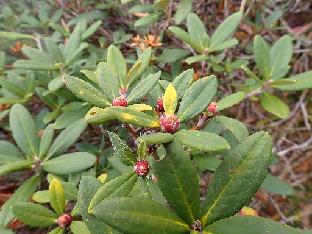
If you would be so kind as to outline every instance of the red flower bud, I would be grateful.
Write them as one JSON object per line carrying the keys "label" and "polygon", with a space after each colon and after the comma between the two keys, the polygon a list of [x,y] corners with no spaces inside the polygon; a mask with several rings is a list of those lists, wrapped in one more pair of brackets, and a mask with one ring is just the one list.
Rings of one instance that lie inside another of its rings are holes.
{"label": "red flower bud", "polygon": [[159,112],[164,112],[163,101],[163,99],[161,98],[157,100],[156,106],[156,110]]}
{"label": "red flower bud", "polygon": [[57,222],[57,223],[59,226],[60,227],[65,228],[71,225],[72,221],[72,219],[71,215],[67,214],[62,214],[62,215],[58,217]]}
{"label": "red flower bud", "polygon": [[180,125],[180,121],[177,117],[176,115],[172,114],[165,114],[160,117],[160,125],[163,132],[170,133],[174,133],[179,129]]}
{"label": "red flower bud", "polygon": [[217,103],[215,102],[211,102],[208,107],[207,109],[208,111],[209,112],[213,114],[215,114],[217,111]]}
{"label": "red flower bud", "polygon": [[135,173],[140,176],[145,177],[147,176],[150,170],[150,166],[148,162],[149,161],[143,160],[139,160],[141,161],[137,161],[134,167]]}
{"label": "red flower bud", "polygon": [[119,106],[126,107],[128,105],[127,100],[125,97],[121,96],[120,97],[114,98],[113,102],[112,103],[113,106]]}

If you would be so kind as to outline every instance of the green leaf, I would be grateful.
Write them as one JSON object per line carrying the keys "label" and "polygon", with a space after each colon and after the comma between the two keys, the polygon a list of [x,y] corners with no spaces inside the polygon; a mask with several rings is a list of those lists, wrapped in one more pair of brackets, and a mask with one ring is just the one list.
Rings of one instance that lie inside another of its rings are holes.
{"label": "green leaf", "polygon": [[48,125],[50,126],[47,126],[43,133],[40,143],[39,152],[39,156],[40,158],[44,157],[47,153],[52,143],[54,135],[54,128],[52,124]]}
{"label": "green leaf", "polygon": [[293,51],[292,44],[292,38],[287,35],[282,36],[279,40],[275,42],[270,51],[270,57],[271,67],[270,76],[274,79],[276,79],[281,78],[287,74],[289,66],[288,65],[291,60]]}
{"label": "green leaf", "polygon": [[295,195],[295,191],[293,187],[292,187],[286,182],[274,176],[270,175],[268,175],[265,179],[262,185],[261,184],[261,189],[267,190],[266,191],[274,194],[290,196]]}
{"label": "green leaf", "polygon": [[124,83],[127,73],[127,67],[126,62],[124,57],[118,48],[113,45],[110,45],[107,51],[107,63],[109,67],[115,76],[117,76],[119,80],[122,87],[123,87]]}
{"label": "green leaf", "polygon": [[234,216],[229,218],[218,221],[213,224],[208,226],[203,232],[203,234],[212,234],[210,233],[227,234],[229,233],[234,234],[265,234],[263,233],[270,234],[301,234],[305,233],[298,229],[295,229],[291,227],[281,223],[273,221],[273,220],[260,217],[248,216]]}
{"label": "green leaf", "polygon": [[111,70],[108,64],[104,62],[100,62],[97,67],[97,69],[96,74],[99,85],[105,96],[111,100],[115,99],[114,98],[119,96],[119,87],[118,78]]}
{"label": "green leaf", "polygon": [[147,229],[149,234],[185,234],[189,233],[189,226],[182,221],[175,213],[166,207],[148,199],[130,197],[128,198],[117,198],[107,199],[94,208],[94,215],[102,219],[106,223],[121,232],[129,234],[146,234]]}
{"label": "green leaf", "polygon": [[17,161],[9,162],[0,166],[0,176],[3,176],[9,174],[9,173],[32,168],[33,164],[35,164],[35,162],[30,160],[21,160]]}
{"label": "green leaf", "polygon": [[36,61],[40,62],[45,61],[43,62],[47,64],[48,65],[54,66],[52,65],[54,64],[52,60],[49,56],[49,55],[44,52],[44,51],[30,47],[25,46],[25,47],[22,48],[22,51],[31,61],[38,62]]}
{"label": "green leaf", "polygon": [[75,53],[75,52],[78,48],[80,46],[82,34],[82,27],[81,23],[78,23],[75,27],[64,47],[63,54],[66,59],[66,60]]}
{"label": "green leaf", "polygon": [[36,175],[37,176],[33,176],[28,179],[19,187],[17,189],[10,197],[1,208],[0,215],[0,225],[3,226],[7,226],[13,218],[14,216],[11,209],[13,205],[21,202],[25,202],[29,200],[34,192],[35,192],[40,181],[40,177]]}
{"label": "green leaf", "polygon": [[19,147],[26,155],[27,156],[34,156],[38,155],[39,143],[39,139],[38,135],[33,118],[32,117],[26,108],[19,104],[16,104],[11,108],[10,113],[10,125],[14,139]]}
{"label": "green leaf", "polygon": [[23,89],[14,83],[9,81],[9,80],[1,78],[0,81],[0,83],[1,87],[7,90],[18,97],[21,98],[25,97],[27,94]]}
{"label": "green leaf", "polygon": [[7,32],[3,31],[1,32],[0,33],[0,38],[5,38],[13,40],[24,39],[35,39],[35,37],[31,35],[27,34],[18,33],[14,32]]}
{"label": "green leaf", "polygon": [[147,95],[154,87],[158,81],[161,75],[161,71],[157,72],[158,73],[148,75],[145,79],[141,80],[131,91],[128,96],[127,99],[130,104],[135,102],[136,101],[140,100],[143,96]]}
{"label": "green leaf", "polygon": [[173,135],[169,133],[165,133],[160,132],[156,133],[152,133],[147,135],[144,135],[138,138],[138,142],[142,142],[143,141],[147,144],[151,145],[156,144],[161,144],[168,143],[172,141],[174,141],[175,138],[174,135]]}
{"label": "green leaf", "polygon": [[86,114],[85,119],[87,123],[101,123],[103,124],[109,121],[116,119],[124,123],[128,123],[137,126],[155,128],[159,127],[159,121],[155,117],[151,116],[139,111],[134,110],[130,108],[116,107],[109,107],[104,109],[95,107],[94,107],[89,110],[90,111]]}
{"label": "green leaf", "polygon": [[139,19],[135,21],[135,22],[134,26],[137,27],[143,27],[149,25],[151,25],[159,20],[160,16],[160,14],[158,13],[154,13]]}
{"label": "green leaf", "polygon": [[270,66],[271,68],[270,59],[270,49],[268,45],[265,41],[260,35],[256,35],[254,39],[253,47],[254,57],[255,55],[255,60],[257,67],[260,71],[262,76],[266,79],[269,79],[270,75]]}
{"label": "green leaf", "polygon": [[67,67],[74,63],[79,56],[82,52],[82,51],[88,47],[88,43],[82,43],[77,49],[77,50],[66,59],[65,66]]}
{"label": "green leaf", "polygon": [[54,174],[64,175],[69,174],[80,172],[87,169],[91,167],[95,164],[96,160],[95,156],[89,153],[85,152],[74,152],[76,153],[71,153],[65,154],[47,161],[43,162],[43,169],[47,172]]}
{"label": "green leaf", "polygon": [[217,28],[211,37],[211,41],[209,49],[212,50],[223,42],[235,31],[239,24],[242,16],[242,12],[240,11],[231,15],[224,20]]}
{"label": "green leaf", "polygon": [[185,62],[190,65],[191,64],[201,61],[207,60],[208,58],[208,56],[203,54],[204,55],[197,55],[189,57],[185,59]]}
{"label": "green leaf", "polygon": [[194,13],[189,13],[191,14],[188,14],[186,23],[187,25],[188,32],[194,42],[198,43],[202,49],[204,49],[203,42],[205,36],[207,36],[205,26],[198,16]]}
{"label": "green leaf", "polygon": [[130,78],[126,80],[127,87],[130,87],[137,79],[141,78],[141,76],[145,71],[146,69],[149,65],[152,54],[152,49],[150,48],[146,48],[144,52],[140,54],[138,59],[136,63],[136,64],[141,63],[139,70],[137,71],[133,77],[127,77]]}
{"label": "green leaf", "polygon": [[136,156],[133,152],[127,145],[127,144],[118,137],[118,135],[112,132],[108,132],[114,151],[115,155],[119,158],[122,163],[128,166],[131,166],[135,164],[136,160]]}
{"label": "green leaf", "polygon": [[200,210],[199,195],[199,179],[197,174],[188,155],[184,152],[182,145],[177,142],[174,142],[170,144],[165,146],[166,150],[166,154],[165,158],[160,161],[153,161],[152,167],[155,173],[158,178],[158,184],[164,196],[168,202],[176,211],[179,216],[186,222],[190,225],[194,223],[199,217]]}
{"label": "green leaf", "polygon": [[201,53],[202,51],[203,53],[203,47],[196,42],[194,42],[192,38],[187,32],[180,28],[175,26],[172,26],[168,28],[176,37],[188,44],[197,51]]}
{"label": "green leaf", "polygon": [[88,208],[88,211],[93,213],[93,211],[94,207],[104,200],[110,198],[118,197],[127,196],[133,188],[136,182],[138,177],[135,173],[132,172],[127,174],[119,176],[112,180],[106,183],[97,191],[92,199]]}
{"label": "green leaf", "polygon": [[289,114],[289,107],[280,99],[278,97],[268,93],[263,93],[260,98],[261,106],[267,111],[275,115],[280,118],[287,118]]}
{"label": "green leaf", "polygon": [[301,73],[299,74],[286,79],[282,79],[281,81],[294,81],[296,82],[292,84],[276,85],[274,87],[280,90],[287,91],[292,91],[303,90],[312,88],[312,71],[306,71],[308,72]]}
{"label": "green leaf", "polygon": [[213,119],[213,120],[229,131],[235,136],[236,140],[240,143],[247,138],[249,134],[247,129],[245,125],[237,120],[235,119],[224,116],[218,116]]}
{"label": "green leaf", "polygon": [[193,81],[194,71],[193,69],[189,69],[185,71],[184,71],[176,77],[174,79],[172,82],[172,83],[176,90],[177,94],[177,99],[180,100],[183,96],[186,91],[192,83]]}
{"label": "green leaf", "polygon": [[215,76],[208,76],[210,77],[205,77],[196,81],[188,88],[184,94],[177,114],[180,119],[181,122],[183,122],[191,118],[192,118],[200,113],[206,108],[213,98],[217,90],[217,80]]}
{"label": "green leaf", "polygon": [[38,191],[33,194],[32,198],[31,198],[34,202],[43,204],[48,203],[50,202],[49,193],[49,191],[48,190],[44,190],[42,191]]}
{"label": "green leaf", "polygon": [[56,212],[59,215],[63,214],[65,207],[65,200],[64,189],[60,181],[55,178],[53,178],[50,184],[49,189],[49,199],[51,206]]}
{"label": "green leaf", "polygon": [[64,234],[64,229],[60,227],[58,227],[51,230],[51,231],[46,234]]}
{"label": "green leaf", "polygon": [[14,204],[12,209],[17,219],[28,225],[36,227],[47,227],[52,225],[55,224],[55,220],[58,218],[57,214],[53,212],[47,208],[41,205],[28,202],[24,202],[22,203]]}
{"label": "green leaf", "polygon": [[180,130],[182,131],[178,131],[175,135],[178,140],[184,145],[185,145],[190,148],[193,149],[203,152],[212,152],[219,151],[227,150],[231,149],[227,141],[221,137],[216,134],[212,133],[199,131],[195,130]]}
{"label": "green leaf", "polygon": [[24,159],[23,155],[17,147],[11,143],[7,141],[0,141],[0,163],[11,161],[21,160]]}
{"label": "green leaf", "polygon": [[227,40],[207,50],[210,52],[219,51],[227,49],[234,46],[238,44],[238,40],[236,39],[231,39]]}
{"label": "green leaf", "polygon": [[101,22],[103,21],[99,20],[90,25],[86,31],[82,33],[82,40],[85,40],[86,39],[95,33],[101,25],[103,23]]}
{"label": "green leaf", "polygon": [[220,111],[227,108],[231,107],[236,104],[237,104],[243,100],[244,100],[245,94],[245,93],[240,91],[235,93],[234,93],[227,96],[223,98],[219,101],[217,103],[217,110]]}
{"label": "green leaf", "polygon": [[178,24],[182,23],[190,12],[191,12],[192,8],[192,0],[182,0],[179,4],[179,5],[176,12],[174,16],[174,20],[176,24]]}
{"label": "green leaf", "polygon": [[166,114],[174,114],[176,110],[177,106],[177,93],[175,87],[174,87],[171,82],[167,87],[164,94],[163,99],[163,103],[164,109]]}
{"label": "green leaf", "polygon": [[163,48],[162,54],[159,55],[157,59],[160,63],[173,63],[186,57],[186,56],[190,54],[191,53],[187,50],[183,49],[178,49],[172,48],[174,49],[169,48],[165,48],[164,50]]}
{"label": "green leaf", "polygon": [[18,60],[13,63],[13,67],[17,69],[35,70],[45,70],[50,71],[57,70],[60,68],[58,67],[50,64],[43,61],[39,61],[25,60]]}
{"label": "green leaf", "polygon": [[230,216],[235,214],[244,206],[248,203],[261,185],[267,174],[267,171],[272,159],[272,140],[269,134],[262,132],[258,132],[248,137],[228,155],[215,172],[212,181],[210,182],[204,207],[202,211],[202,221],[203,227],[216,221]]}
{"label": "green leaf", "polygon": [[104,94],[92,85],[91,84],[80,79],[72,76],[67,76],[67,74],[64,78],[67,88],[79,98],[96,106],[102,107],[106,107],[110,105],[110,102]]}
{"label": "green leaf", "polygon": [[126,87],[128,87],[130,82],[135,78],[140,70],[140,68],[142,63],[139,59],[130,69],[127,74],[125,80]]}
{"label": "green leaf", "polygon": [[77,203],[81,215],[88,228],[92,233],[93,234],[113,233],[117,233],[116,231],[112,231],[114,230],[106,224],[100,219],[88,213],[88,207],[90,203],[90,202],[94,195],[102,185],[99,180],[93,177],[89,176],[83,176],[80,182]]}
{"label": "green leaf", "polygon": [[73,234],[91,234],[91,233],[88,229],[85,223],[81,221],[73,221],[71,225],[70,226],[70,230],[71,230]]}
{"label": "green leaf", "polygon": [[64,60],[62,52],[58,46],[53,40],[53,39],[48,37],[44,39],[45,44],[48,51],[49,55],[51,55],[54,60],[54,61],[59,62],[63,62]]}
{"label": "green leaf", "polygon": [[47,157],[48,158],[52,158],[50,157],[56,156],[66,151],[78,138],[85,129],[86,129],[87,125],[83,119],[77,121],[70,125],[61,132],[56,138],[52,144],[48,152]]}

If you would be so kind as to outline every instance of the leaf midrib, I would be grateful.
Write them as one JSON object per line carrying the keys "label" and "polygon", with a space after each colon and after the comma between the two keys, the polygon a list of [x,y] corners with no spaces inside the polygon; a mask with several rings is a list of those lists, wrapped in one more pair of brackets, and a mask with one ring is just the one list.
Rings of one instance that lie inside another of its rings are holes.
{"label": "leaf midrib", "polygon": [[[213,209],[216,207],[219,201],[219,200],[223,198],[223,195],[234,179],[237,175],[238,174],[232,174],[232,176],[230,176],[230,179],[228,183],[224,186],[221,192],[213,204],[208,210],[204,216],[203,215],[202,221],[203,221],[202,223],[206,224],[208,218]],[[237,168],[238,172],[239,170],[245,162],[245,158],[241,160],[241,161],[236,168]],[[254,147],[257,143],[259,141],[255,141],[252,145],[253,150],[249,152],[250,154],[254,151]],[[260,140],[264,137],[262,136],[258,139]]]}

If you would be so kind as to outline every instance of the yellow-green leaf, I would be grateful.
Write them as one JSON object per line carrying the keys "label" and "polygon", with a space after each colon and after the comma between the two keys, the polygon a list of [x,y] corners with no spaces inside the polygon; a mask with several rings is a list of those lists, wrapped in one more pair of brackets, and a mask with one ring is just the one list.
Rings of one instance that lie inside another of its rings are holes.
{"label": "yellow-green leaf", "polygon": [[65,208],[65,200],[64,189],[60,181],[55,178],[53,178],[50,184],[49,189],[49,195],[50,203],[52,207],[56,212],[59,215],[63,213]]}
{"label": "yellow-green leaf", "polygon": [[166,115],[167,114],[174,114],[177,106],[177,94],[176,90],[172,84],[170,83],[166,89],[164,95],[163,99],[163,103]]}

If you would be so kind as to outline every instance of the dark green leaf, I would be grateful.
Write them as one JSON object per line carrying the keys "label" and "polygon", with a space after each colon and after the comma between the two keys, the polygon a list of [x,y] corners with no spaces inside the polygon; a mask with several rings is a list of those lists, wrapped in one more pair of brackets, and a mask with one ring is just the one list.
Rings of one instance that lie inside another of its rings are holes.
{"label": "dark green leaf", "polygon": [[72,76],[65,76],[64,78],[66,83],[65,83],[69,90],[72,92],[79,98],[96,106],[102,107],[106,107],[110,105],[110,102],[104,94],[92,85],[91,84],[80,79]]}
{"label": "dark green leaf", "polygon": [[97,191],[92,199],[88,208],[88,212],[93,212],[94,207],[104,200],[110,198],[118,197],[127,196],[133,188],[136,182],[138,176],[134,173],[132,172],[118,177],[106,183]]}
{"label": "dark green leaf", "polygon": [[129,165],[134,165],[136,161],[136,156],[133,152],[127,145],[127,144],[118,137],[118,135],[112,132],[108,132],[108,134],[112,143],[113,148],[116,156],[120,159],[120,161],[126,165],[131,166]]}
{"label": "dark green leaf", "polygon": [[12,209],[17,219],[28,225],[36,227],[47,227],[53,225],[58,217],[57,214],[48,209],[41,205],[28,202],[24,202],[22,203],[14,204]]}
{"label": "dark green leaf", "polygon": [[217,90],[217,80],[215,76],[210,76],[198,80],[189,87],[184,94],[182,100],[180,104],[179,110],[177,114],[180,119],[181,123],[197,115],[203,111],[206,108],[213,98]]}
{"label": "dark green leaf", "polygon": [[140,99],[151,91],[154,87],[159,79],[161,75],[161,71],[157,72],[158,73],[148,75],[147,77],[139,82],[129,94],[127,98],[128,102],[128,103],[132,103]]}
{"label": "dark green leaf", "polygon": [[38,155],[39,143],[39,139],[38,135],[33,118],[32,117],[25,107],[19,104],[15,104],[11,109],[10,114],[10,125],[12,132],[14,138],[17,144],[20,148],[26,155],[27,156],[34,156]]}
{"label": "dark green leaf", "polygon": [[105,222],[123,233],[132,234],[146,234],[148,229],[148,234],[185,234],[189,233],[189,226],[182,221],[174,212],[159,203],[141,198],[132,198],[117,198],[107,199],[94,208],[94,216],[101,218]]}
{"label": "dark green leaf", "polygon": [[249,233],[256,234],[303,234],[305,233],[298,229],[297,230],[291,227],[284,224],[279,223],[272,220],[260,217],[246,216],[234,216],[229,218],[221,220],[209,226],[204,230],[203,234],[217,233],[218,234],[251,234]]}
{"label": "dark green leaf", "polygon": [[169,203],[176,211],[179,216],[185,220],[190,225],[194,223],[199,217],[200,210],[199,195],[199,179],[197,174],[188,155],[184,151],[182,146],[178,142],[174,142],[165,146],[166,150],[166,154],[165,158],[160,161],[154,161],[152,167],[155,173],[158,178],[158,184],[164,196]]}
{"label": "dark green leaf", "polygon": [[90,203],[90,202],[94,195],[102,185],[99,180],[93,177],[89,176],[83,176],[80,182],[77,203],[81,215],[88,228],[91,232],[93,234],[100,234],[107,233],[109,234],[118,233],[115,231],[101,220],[93,215],[89,214],[88,211],[88,207]]}
{"label": "dark green leaf", "polygon": [[261,185],[267,174],[268,168],[272,159],[272,140],[269,134],[264,132],[260,132],[252,135],[247,138],[228,155],[215,172],[212,180],[209,185],[207,196],[204,207],[202,211],[203,216],[201,220],[203,225],[205,226],[219,220],[235,214],[244,206],[249,202],[252,197]]}
{"label": "dark green leaf", "polygon": [[180,100],[183,96],[186,91],[192,83],[193,81],[194,72],[193,69],[188,69],[180,74],[176,77],[174,79],[172,83],[176,90],[177,94],[177,99]]}

